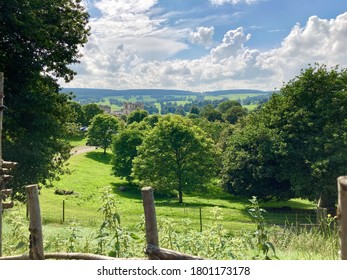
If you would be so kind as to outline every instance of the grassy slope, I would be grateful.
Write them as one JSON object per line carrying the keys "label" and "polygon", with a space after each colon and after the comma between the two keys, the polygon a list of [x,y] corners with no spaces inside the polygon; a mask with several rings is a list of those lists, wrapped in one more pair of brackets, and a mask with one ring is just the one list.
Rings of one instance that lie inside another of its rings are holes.
{"label": "grassy slope", "polygon": [[[40,197],[41,210],[44,224],[45,248],[50,252],[50,245],[56,251],[57,242],[67,241],[75,235],[76,225],[78,239],[82,240],[82,244],[95,244],[97,231],[102,222],[102,216],[98,210],[101,204],[101,187],[106,186],[112,186],[117,197],[122,226],[134,232],[138,232],[138,225],[143,222],[143,211],[141,198],[139,190],[128,186],[125,181],[115,177],[111,174],[111,154],[109,153],[104,156],[101,150],[73,156],[69,161],[70,175],[64,175],[59,181],[55,182],[53,188],[42,189]],[[215,206],[218,206],[222,214],[223,220],[219,221],[226,229],[238,232],[242,230],[255,231],[255,224],[251,222],[247,209],[248,200],[237,198],[222,192],[216,187],[210,187],[209,192],[202,195],[184,195],[184,204],[178,204],[176,199],[170,199],[156,196],[156,206],[159,228],[162,223],[171,224],[179,231],[185,231],[186,221],[190,219],[189,228],[199,231],[199,207],[202,207],[203,229],[209,229],[215,220],[212,213]],[[302,235],[298,236],[302,241],[295,240],[291,237],[287,237],[282,234],[277,237],[273,235],[276,240],[271,240],[276,243],[279,259],[329,259],[336,247],[329,249],[332,245],[324,240],[319,243],[316,235],[314,241],[310,242],[312,235]],[[278,207],[289,206],[293,208],[306,209],[311,208],[312,204],[307,201],[296,199],[288,202],[272,202],[262,205],[268,207]],[[4,237],[5,243],[11,239],[14,233],[10,231],[8,223],[5,219],[4,228]],[[55,189],[74,190],[75,194],[71,196],[61,196],[53,194]],[[19,205],[12,210],[12,215],[24,215],[25,207]],[[65,223],[61,224],[62,216],[62,203],[64,199],[66,209],[65,218]],[[27,225],[22,225],[23,236],[27,236]],[[124,192],[118,190],[119,186],[127,186],[128,190]],[[89,250],[83,247],[76,250],[86,252]],[[324,252],[328,250],[332,252],[327,256]],[[134,246],[144,247],[142,243]],[[322,246],[329,248],[322,251]],[[10,215],[10,210],[4,216]],[[251,251],[249,256],[255,255]],[[283,221],[284,216],[280,215]],[[288,243],[288,246],[281,243]],[[308,247],[302,249],[304,245]]]}
{"label": "grassy slope", "polygon": [[[85,225],[100,225],[102,217],[98,210],[101,204],[101,188],[105,186],[111,186],[117,195],[118,203],[118,207],[121,217],[123,225],[130,228],[141,222],[141,218],[143,211],[140,190],[135,187],[128,186],[126,182],[112,175],[111,160],[111,153],[104,155],[100,149],[96,151],[73,156],[69,161],[69,168],[72,174],[63,176],[60,181],[54,182],[54,188],[42,189],[40,198],[42,207],[43,219],[45,223],[49,222],[57,223],[62,220],[62,210],[63,200],[65,200],[65,220],[75,220]],[[226,228],[231,230],[248,229],[254,228],[246,209],[245,205],[249,205],[247,199],[240,199],[224,193],[216,187],[210,187],[209,193],[198,195],[185,195],[183,204],[178,204],[176,199],[170,198],[156,197],[156,204],[158,219],[162,219],[171,218],[180,223],[183,219],[190,218],[192,227],[199,229],[199,207],[202,207],[203,226],[209,226],[214,220],[212,213],[214,207],[218,206],[221,210],[223,217],[223,223]],[[273,203],[266,205],[272,207],[289,205],[295,208],[308,208],[312,205],[306,201],[295,200],[285,203]],[[74,195],[66,196],[54,195],[54,189],[74,190]],[[127,186],[125,193],[118,190],[120,186]]]}

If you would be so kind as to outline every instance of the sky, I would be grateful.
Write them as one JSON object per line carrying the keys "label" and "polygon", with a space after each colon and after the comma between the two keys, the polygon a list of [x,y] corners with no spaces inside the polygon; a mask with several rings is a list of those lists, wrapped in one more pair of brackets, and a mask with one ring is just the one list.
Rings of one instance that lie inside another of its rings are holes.
{"label": "sky", "polygon": [[316,62],[332,67],[338,65],[343,68],[347,68],[347,0],[82,0],[90,16],[91,35],[87,44],[80,50],[83,55],[79,63],[70,67],[77,72],[75,79],[67,84],[62,83],[63,87],[118,89],[172,89],[198,91],[199,92],[217,90],[242,89],[276,90],[299,74],[301,70]]}

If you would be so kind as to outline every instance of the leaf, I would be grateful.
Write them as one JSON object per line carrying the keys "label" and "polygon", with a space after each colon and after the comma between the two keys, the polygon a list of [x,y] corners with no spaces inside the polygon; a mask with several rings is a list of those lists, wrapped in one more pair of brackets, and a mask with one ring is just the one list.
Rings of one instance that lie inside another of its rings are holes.
{"label": "leaf", "polygon": [[130,233],[130,237],[135,240],[139,240],[141,238],[139,236],[134,233]]}
{"label": "leaf", "polygon": [[273,251],[274,255],[276,255],[275,249],[274,245],[270,242],[265,242],[265,245],[270,249]]}
{"label": "leaf", "polygon": [[22,248],[28,245],[24,242],[22,241],[20,242],[19,242],[15,248],[15,250],[17,250]]}

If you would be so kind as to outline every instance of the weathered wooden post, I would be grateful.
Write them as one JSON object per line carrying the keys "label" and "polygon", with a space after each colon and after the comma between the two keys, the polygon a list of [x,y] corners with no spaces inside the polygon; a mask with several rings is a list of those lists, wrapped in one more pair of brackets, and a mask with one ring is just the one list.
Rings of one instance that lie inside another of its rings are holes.
{"label": "weathered wooden post", "polygon": [[35,260],[43,260],[44,258],[43,242],[42,227],[40,207],[39,200],[38,189],[38,185],[30,185],[26,187],[28,203],[30,220],[29,232],[30,230],[30,248],[29,253],[30,259]]}
{"label": "weathered wooden post", "polygon": [[338,177],[337,181],[338,185],[338,216],[340,225],[339,230],[340,241],[341,251],[340,255],[342,260],[347,260],[347,176],[340,176],[342,177]]}
{"label": "weathered wooden post", "polygon": [[[4,87],[4,76],[2,72],[0,72],[0,119],[0,170],[2,170],[2,131],[3,115],[3,111]],[[1,175],[0,184],[0,257],[2,257],[2,215],[3,209],[2,202],[3,198],[1,190],[2,190],[3,186],[3,178]]]}
{"label": "weathered wooden post", "polygon": [[[156,213],[154,200],[153,189],[150,187],[145,187],[141,189],[141,191],[143,202],[144,212],[145,218],[146,236],[147,246],[151,245],[157,247],[159,247],[158,229],[157,228]],[[149,258],[151,258],[150,255]]]}

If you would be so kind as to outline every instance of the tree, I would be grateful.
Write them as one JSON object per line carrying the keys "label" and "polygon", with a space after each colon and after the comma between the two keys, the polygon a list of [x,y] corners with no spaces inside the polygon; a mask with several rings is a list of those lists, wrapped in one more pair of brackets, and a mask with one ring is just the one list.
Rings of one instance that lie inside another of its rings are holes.
{"label": "tree", "polygon": [[20,192],[23,185],[54,179],[63,162],[69,155],[69,146],[61,140],[65,132],[65,124],[71,121],[71,110],[67,105],[71,97],[66,94],[60,93],[57,78],[62,78],[70,82],[76,73],[70,68],[71,64],[78,62],[81,47],[86,43],[89,31],[87,27],[88,15],[79,1],[67,0],[50,1],[46,0],[8,0],[0,2],[0,72],[4,72],[5,80],[5,102],[8,109],[5,113],[4,120],[4,158],[20,162],[11,185],[15,190]]}
{"label": "tree", "polygon": [[[254,195],[253,190],[258,187],[263,186],[262,193],[267,196],[277,188],[279,193],[281,189],[287,192],[287,197],[295,196],[315,200],[321,199],[323,206],[333,207],[336,201],[336,178],[346,172],[347,158],[343,155],[347,154],[347,113],[345,109],[347,105],[347,70],[336,67],[329,70],[325,65],[315,65],[301,71],[300,75],[284,85],[279,94],[274,94],[266,104],[256,113],[242,121],[238,130],[234,131],[228,144],[227,153],[224,158],[223,179],[223,186],[238,192],[241,188],[248,196]],[[248,164],[248,171],[249,180],[245,177],[245,164]],[[261,137],[265,137],[261,142]]]}
{"label": "tree", "polygon": [[183,116],[187,115],[186,114],[182,106],[181,106],[177,107],[177,109],[175,110],[175,114]]}
{"label": "tree", "polygon": [[210,104],[209,104],[205,106],[204,105],[202,112],[201,111],[201,116],[205,117],[207,120],[212,122],[215,121],[222,121],[222,116],[221,112],[217,110]]}
{"label": "tree", "polygon": [[219,111],[223,114],[227,112],[230,108],[237,107],[242,107],[240,103],[234,100],[228,100],[226,101],[225,101],[219,104],[217,108],[218,108]]}
{"label": "tree", "polygon": [[225,121],[231,124],[235,124],[239,118],[246,116],[248,111],[247,109],[240,106],[233,106],[226,110],[226,111],[222,116],[224,120]]}
{"label": "tree", "polygon": [[113,157],[112,161],[114,174],[115,176],[124,177],[130,182],[131,180],[131,173],[133,164],[133,160],[137,155],[137,147],[141,145],[144,137],[144,131],[139,129],[135,126],[130,126],[121,131],[116,135],[114,136],[112,144]]}
{"label": "tree", "polygon": [[136,110],[130,113],[127,119],[127,124],[130,124],[134,122],[138,122],[138,123],[142,121],[143,119],[149,115],[147,111],[142,109],[136,109]]}
{"label": "tree", "polygon": [[112,140],[112,136],[116,134],[119,128],[119,120],[115,117],[111,115],[105,114],[99,114],[94,117],[91,123],[91,125],[88,131],[88,144],[90,145],[101,146],[104,150],[104,154],[106,154],[106,150],[111,144]]}
{"label": "tree", "polygon": [[87,104],[82,106],[84,112],[85,122],[82,124],[86,126],[90,125],[93,119],[96,115],[103,114],[103,110],[96,104],[92,103],[91,104]]}
{"label": "tree", "polygon": [[87,124],[86,123],[86,121],[85,112],[83,108],[79,103],[75,102],[71,102],[70,105],[73,111],[74,117],[73,117],[75,124],[76,122],[79,126]]}
{"label": "tree", "polygon": [[138,155],[134,160],[133,174],[140,180],[141,184],[153,186],[155,189],[164,192],[175,190],[178,191],[179,203],[183,203],[183,191],[188,192],[202,188],[205,183],[209,182],[216,172],[216,163],[214,155],[213,141],[199,128],[188,119],[178,115],[168,115],[161,118],[155,127],[149,133],[138,148]]}
{"label": "tree", "polygon": [[223,165],[221,175],[221,182],[224,189],[233,194],[248,197],[256,196],[260,199],[266,200],[273,199],[278,199],[285,200],[293,197],[294,194],[289,183],[288,179],[283,176],[286,170],[280,171],[283,168],[281,158],[285,158],[286,154],[285,147],[283,140],[277,130],[267,128],[265,124],[259,121],[256,115],[250,115],[242,124],[238,123],[234,128],[230,137],[227,143],[227,147],[223,155]]}
{"label": "tree", "polygon": [[192,105],[189,112],[191,114],[199,115],[200,113],[200,111],[199,107],[195,106],[196,105]]}

